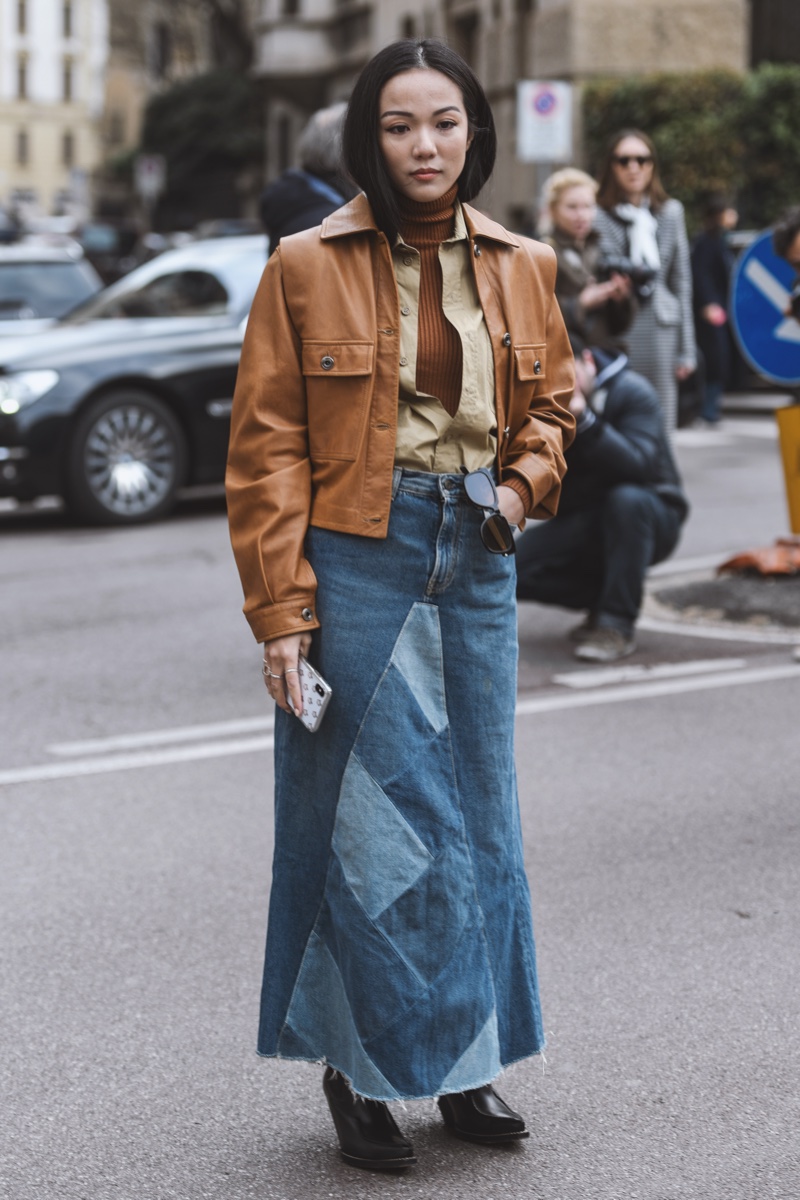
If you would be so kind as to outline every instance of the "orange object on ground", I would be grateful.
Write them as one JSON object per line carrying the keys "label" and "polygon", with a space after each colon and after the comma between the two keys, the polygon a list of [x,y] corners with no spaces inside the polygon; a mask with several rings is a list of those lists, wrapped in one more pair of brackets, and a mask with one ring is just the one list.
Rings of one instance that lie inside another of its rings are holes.
{"label": "orange object on ground", "polygon": [[800,573],[800,538],[780,538],[771,546],[758,548],[742,552],[728,559],[717,568],[717,574],[753,571],[763,575],[792,575]]}

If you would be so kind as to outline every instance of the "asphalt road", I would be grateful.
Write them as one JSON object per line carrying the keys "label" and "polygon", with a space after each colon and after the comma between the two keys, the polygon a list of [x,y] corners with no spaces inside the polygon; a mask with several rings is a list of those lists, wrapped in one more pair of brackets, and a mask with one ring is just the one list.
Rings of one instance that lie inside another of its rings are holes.
{"label": "asphalt road", "polygon": [[[528,1116],[532,1137],[525,1145],[490,1151],[452,1141],[430,1103],[412,1103],[397,1117],[414,1138],[420,1165],[400,1178],[371,1177],[341,1165],[315,1067],[259,1061],[253,1050],[271,851],[269,714],[259,674],[259,653],[244,623],[221,503],[191,500],[167,523],[129,531],[80,530],[55,511],[0,513],[2,654],[0,785],[0,954],[0,1195],[11,1200],[295,1200],[384,1196],[463,1200],[796,1200],[800,1193],[800,959],[798,955],[798,721],[800,670],[785,644],[680,634],[649,623],[623,673],[593,673],[575,663],[564,635],[575,618],[527,604],[520,612],[519,778],[548,1040],[547,1056],[509,1069],[500,1090]],[[748,420],[721,434],[682,434],[678,450],[695,510],[676,558],[695,565],[784,533],[787,519],[770,421]]]}

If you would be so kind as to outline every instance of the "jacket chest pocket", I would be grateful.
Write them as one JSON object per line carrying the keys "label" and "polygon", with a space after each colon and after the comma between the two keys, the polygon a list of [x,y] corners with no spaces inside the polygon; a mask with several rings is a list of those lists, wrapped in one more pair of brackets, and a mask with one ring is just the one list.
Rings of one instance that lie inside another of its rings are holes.
{"label": "jacket chest pocket", "polygon": [[545,342],[527,345],[517,345],[514,350],[516,374],[517,381],[524,383],[531,382],[535,384],[545,380],[546,376],[546,359],[547,347]]}
{"label": "jacket chest pocket", "polygon": [[326,458],[352,461],[356,458],[366,429],[373,374],[374,343],[370,341],[304,341],[302,345],[302,370],[305,380],[308,416],[308,435],[312,458]]}

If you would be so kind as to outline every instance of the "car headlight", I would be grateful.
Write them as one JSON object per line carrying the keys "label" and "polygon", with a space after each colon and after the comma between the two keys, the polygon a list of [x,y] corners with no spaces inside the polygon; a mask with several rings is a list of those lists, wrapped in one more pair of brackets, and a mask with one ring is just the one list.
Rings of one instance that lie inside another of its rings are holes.
{"label": "car headlight", "polygon": [[54,387],[59,377],[55,370],[38,370],[22,372],[0,377],[0,414],[12,415],[39,399]]}

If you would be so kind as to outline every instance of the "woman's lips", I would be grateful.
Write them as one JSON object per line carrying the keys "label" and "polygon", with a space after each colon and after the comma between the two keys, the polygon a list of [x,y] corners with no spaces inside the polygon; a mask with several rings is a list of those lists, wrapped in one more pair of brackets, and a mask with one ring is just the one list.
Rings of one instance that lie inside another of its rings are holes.
{"label": "woman's lips", "polygon": [[432,169],[424,169],[412,173],[412,177],[419,179],[426,179],[435,177],[442,172]]}

